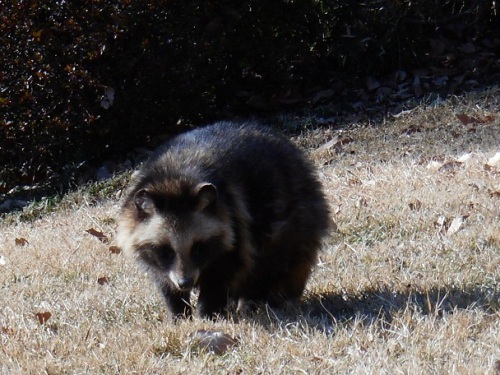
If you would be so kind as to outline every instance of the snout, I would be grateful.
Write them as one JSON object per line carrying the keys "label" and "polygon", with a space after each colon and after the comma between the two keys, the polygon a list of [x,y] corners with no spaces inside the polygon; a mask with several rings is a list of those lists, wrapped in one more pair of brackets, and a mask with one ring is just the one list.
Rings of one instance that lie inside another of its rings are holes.
{"label": "snout", "polygon": [[169,277],[174,284],[179,290],[184,291],[188,291],[192,289],[195,285],[198,277],[198,274],[188,276],[186,275],[178,275],[174,272],[170,272]]}
{"label": "snout", "polygon": [[192,278],[183,278],[178,280],[178,285],[177,285],[180,290],[190,290],[193,288],[194,284],[194,279]]}

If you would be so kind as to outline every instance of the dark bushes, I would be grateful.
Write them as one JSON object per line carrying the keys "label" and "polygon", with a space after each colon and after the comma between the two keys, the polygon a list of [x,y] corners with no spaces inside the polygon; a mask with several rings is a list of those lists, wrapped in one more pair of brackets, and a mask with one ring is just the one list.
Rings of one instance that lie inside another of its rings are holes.
{"label": "dark bushes", "polygon": [[[468,42],[486,41],[498,53],[496,2],[464,0],[437,1],[379,0],[360,2],[344,0],[154,1],[125,0],[61,1],[29,0],[3,3],[0,24],[1,37],[0,50],[0,162],[0,195],[22,184],[66,188],[75,163],[92,163],[146,141],[148,136],[179,131],[186,125],[197,124],[218,118],[268,113],[292,105],[307,105],[318,90],[332,89],[326,99],[331,100],[346,87],[373,75],[424,65],[437,54]],[[445,46],[442,52],[433,47],[429,39],[441,41]]]}

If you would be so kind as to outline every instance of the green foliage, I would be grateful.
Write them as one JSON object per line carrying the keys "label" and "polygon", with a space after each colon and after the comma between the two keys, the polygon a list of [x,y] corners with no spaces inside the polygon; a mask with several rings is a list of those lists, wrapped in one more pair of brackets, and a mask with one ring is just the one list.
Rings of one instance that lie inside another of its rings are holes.
{"label": "green foliage", "polygon": [[[68,186],[70,163],[92,163],[146,141],[150,135],[180,131],[185,126],[235,115],[244,116],[278,110],[297,92],[306,95],[314,88],[327,86],[340,78],[350,83],[370,72],[378,73],[401,67],[415,66],[425,61],[428,39],[422,36],[439,30],[445,34],[451,21],[462,25],[461,32],[476,37],[481,33],[495,31],[495,3],[490,1],[450,0],[446,1],[428,0],[415,1],[399,0],[356,2],[344,0],[317,0],[183,1],[95,0],[91,1],[28,0],[2,2],[0,57],[0,159],[3,167],[0,171],[0,196],[19,184],[33,185]],[[106,107],[104,99],[111,100]]]}

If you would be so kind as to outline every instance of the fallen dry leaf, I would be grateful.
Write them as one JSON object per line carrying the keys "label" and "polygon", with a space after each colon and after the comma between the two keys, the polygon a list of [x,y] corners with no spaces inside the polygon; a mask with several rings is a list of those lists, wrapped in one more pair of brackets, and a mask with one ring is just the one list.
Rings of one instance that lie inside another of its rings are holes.
{"label": "fallen dry leaf", "polygon": [[455,116],[457,117],[457,119],[465,125],[467,125],[480,122],[476,118],[469,116],[465,114],[459,114]]}
{"label": "fallen dry leaf", "polygon": [[469,116],[465,114],[460,114],[456,115],[457,119],[465,125],[474,124],[488,124],[492,123],[495,119],[495,115],[487,115],[483,117],[475,117]]}
{"label": "fallen dry leaf", "polygon": [[346,136],[338,140],[338,142],[334,145],[337,147],[343,146],[350,143],[354,142],[354,139],[350,137]]}
{"label": "fallen dry leaf", "polygon": [[488,124],[494,121],[495,120],[495,116],[493,115],[488,115],[484,117],[480,120],[481,123]]}
{"label": "fallen dry leaf", "polygon": [[366,207],[368,206],[368,202],[367,201],[364,197],[360,197],[355,203],[356,208],[361,209],[362,207]]}
{"label": "fallen dry leaf", "polygon": [[485,167],[485,169],[489,170],[494,169],[500,169],[500,152],[497,152],[496,154],[487,160]]}
{"label": "fallen dry leaf", "polygon": [[348,179],[348,184],[349,186],[353,186],[362,185],[362,181],[357,177],[352,177]]}
{"label": "fallen dry leaf", "polygon": [[323,156],[329,154],[330,154],[331,151],[335,152],[339,152],[344,145],[354,142],[353,138],[347,136],[343,137],[339,137],[338,135],[335,135],[332,139],[324,144],[313,151],[313,154],[317,156]]}
{"label": "fallen dry leaf", "polygon": [[86,230],[86,232],[95,237],[99,240],[104,243],[108,243],[109,241],[106,235],[99,231],[93,228],[89,228],[91,229]]}
{"label": "fallen dry leaf", "polygon": [[439,233],[443,234],[446,232],[447,228],[447,220],[445,216],[442,215],[438,217],[438,218],[434,224],[438,232]]}
{"label": "fallen dry leaf", "polygon": [[500,186],[496,187],[492,189],[489,189],[488,191],[491,198],[500,198]]}
{"label": "fallen dry leaf", "polygon": [[391,114],[392,117],[397,118],[407,115],[411,114],[414,110],[415,109],[410,109],[412,110],[403,110],[400,112],[396,114]]}
{"label": "fallen dry leaf", "polygon": [[407,128],[403,129],[403,130],[401,133],[401,134],[406,135],[415,134],[413,133],[418,133],[422,132],[422,126],[412,125]]}
{"label": "fallen dry leaf", "polygon": [[120,254],[121,252],[121,248],[117,246],[111,246],[110,245],[109,250],[112,254]]}
{"label": "fallen dry leaf", "polygon": [[324,359],[318,356],[314,355],[311,359],[312,362],[317,362],[319,363],[324,361]]}
{"label": "fallen dry leaf", "polygon": [[456,216],[452,221],[449,227],[446,232],[447,235],[449,236],[454,234],[461,230],[467,216]]}
{"label": "fallen dry leaf", "polygon": [[109,279],[107,277],[103,276],[104,277],[100,277],[97,279],[97,283],[100,285],[104,285],[108,283],[109,283]]}
{"label": "fallen dry leaf", "polygon": [[334,211],[332,211],[334,215],[338,215],[341,211],[342,207],[341,204],[339,204],[332,210]]}
{"label": "fallen dry leaf", "polygon": [[24,246],[28,244],[29,244],[28,240],[27,240],[24,238],[15,238],[15,242],[16,246]]}
{"label": "fallen dry leaf", "polygon": [[222,332],[217,332],[205,330],[197,330],[193,337],[192,344],[193,348],[203,351],[211,352],[217,355],[221,355],[237,345],[239,341],[236,339]]}
{"label": "fallen dry leaf", "polygon": [[332,138],[332,139],[316,149],[314,152],[316,153],[320,153],[324,151],[329,150],[338,142],[339,136],[337,135]]}
{"label": "fallen dry leaf", "polygon": [[35,316],[39,322],[41,324],[45,324],[52,316],[53,315],[49,312],[43,312],[41,313],[36,313]]}
{"label": "fallen dry leaf", "polygon": [[0,330],[3,334],[11,336],[14,335],[14,330],[12,328],[4,326],[1,326]]}
{"label": "fallen dry leaf", "polygon": [[417,199],[415,199],[408,204],[410,210],[414,211],[417,210],[417,211],[421,209],[422,205],[422,202]]}

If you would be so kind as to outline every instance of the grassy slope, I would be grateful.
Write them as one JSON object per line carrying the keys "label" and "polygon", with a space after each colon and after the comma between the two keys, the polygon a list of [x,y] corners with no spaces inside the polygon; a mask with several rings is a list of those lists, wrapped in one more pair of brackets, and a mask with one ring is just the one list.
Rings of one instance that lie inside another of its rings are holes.
{"label": "grassy slope", "polygon": [[[486,167],[487,160],[500,151],[500,89],[493,89],[463,98],[455,98],[434,108],[419,108],[375,126],[356,124],[343,130],[314,130],[295,140],[310,150],[339,135],[339,142],[332,147],[313,151],[339,230],[329,238],[302,305],[283,311],[262,310],[255,316],[240,319],[239,323],[194,321],[173,325],[166,321],[166,312],[158,293],[136,267],[84,230],[95,228],[112,238],[118,202],[114,200],[92,206],[77,198],[73,204],[28,223],[0,223],[0,254],[5,264],[0,265],[0,374],[50,373],[205,374],[351,373],[356,374],[437,373],[495,374],[495,362],[500,360],[500,167]],[[239,339],[239,346],[221,356],[191,350],[191,337],[197,329],[219,330]],[[464,113],[487,121],[481,124],[462,124],[455,115]],[[465,218],[456,234],[447,228],[456,217]],[[35,313],[51,313],[46,323],[40,325]],[[98,279],[105,276],[108,282],[100,286]],[[23,245],[16,243],[16,238],[29,241]]]}

